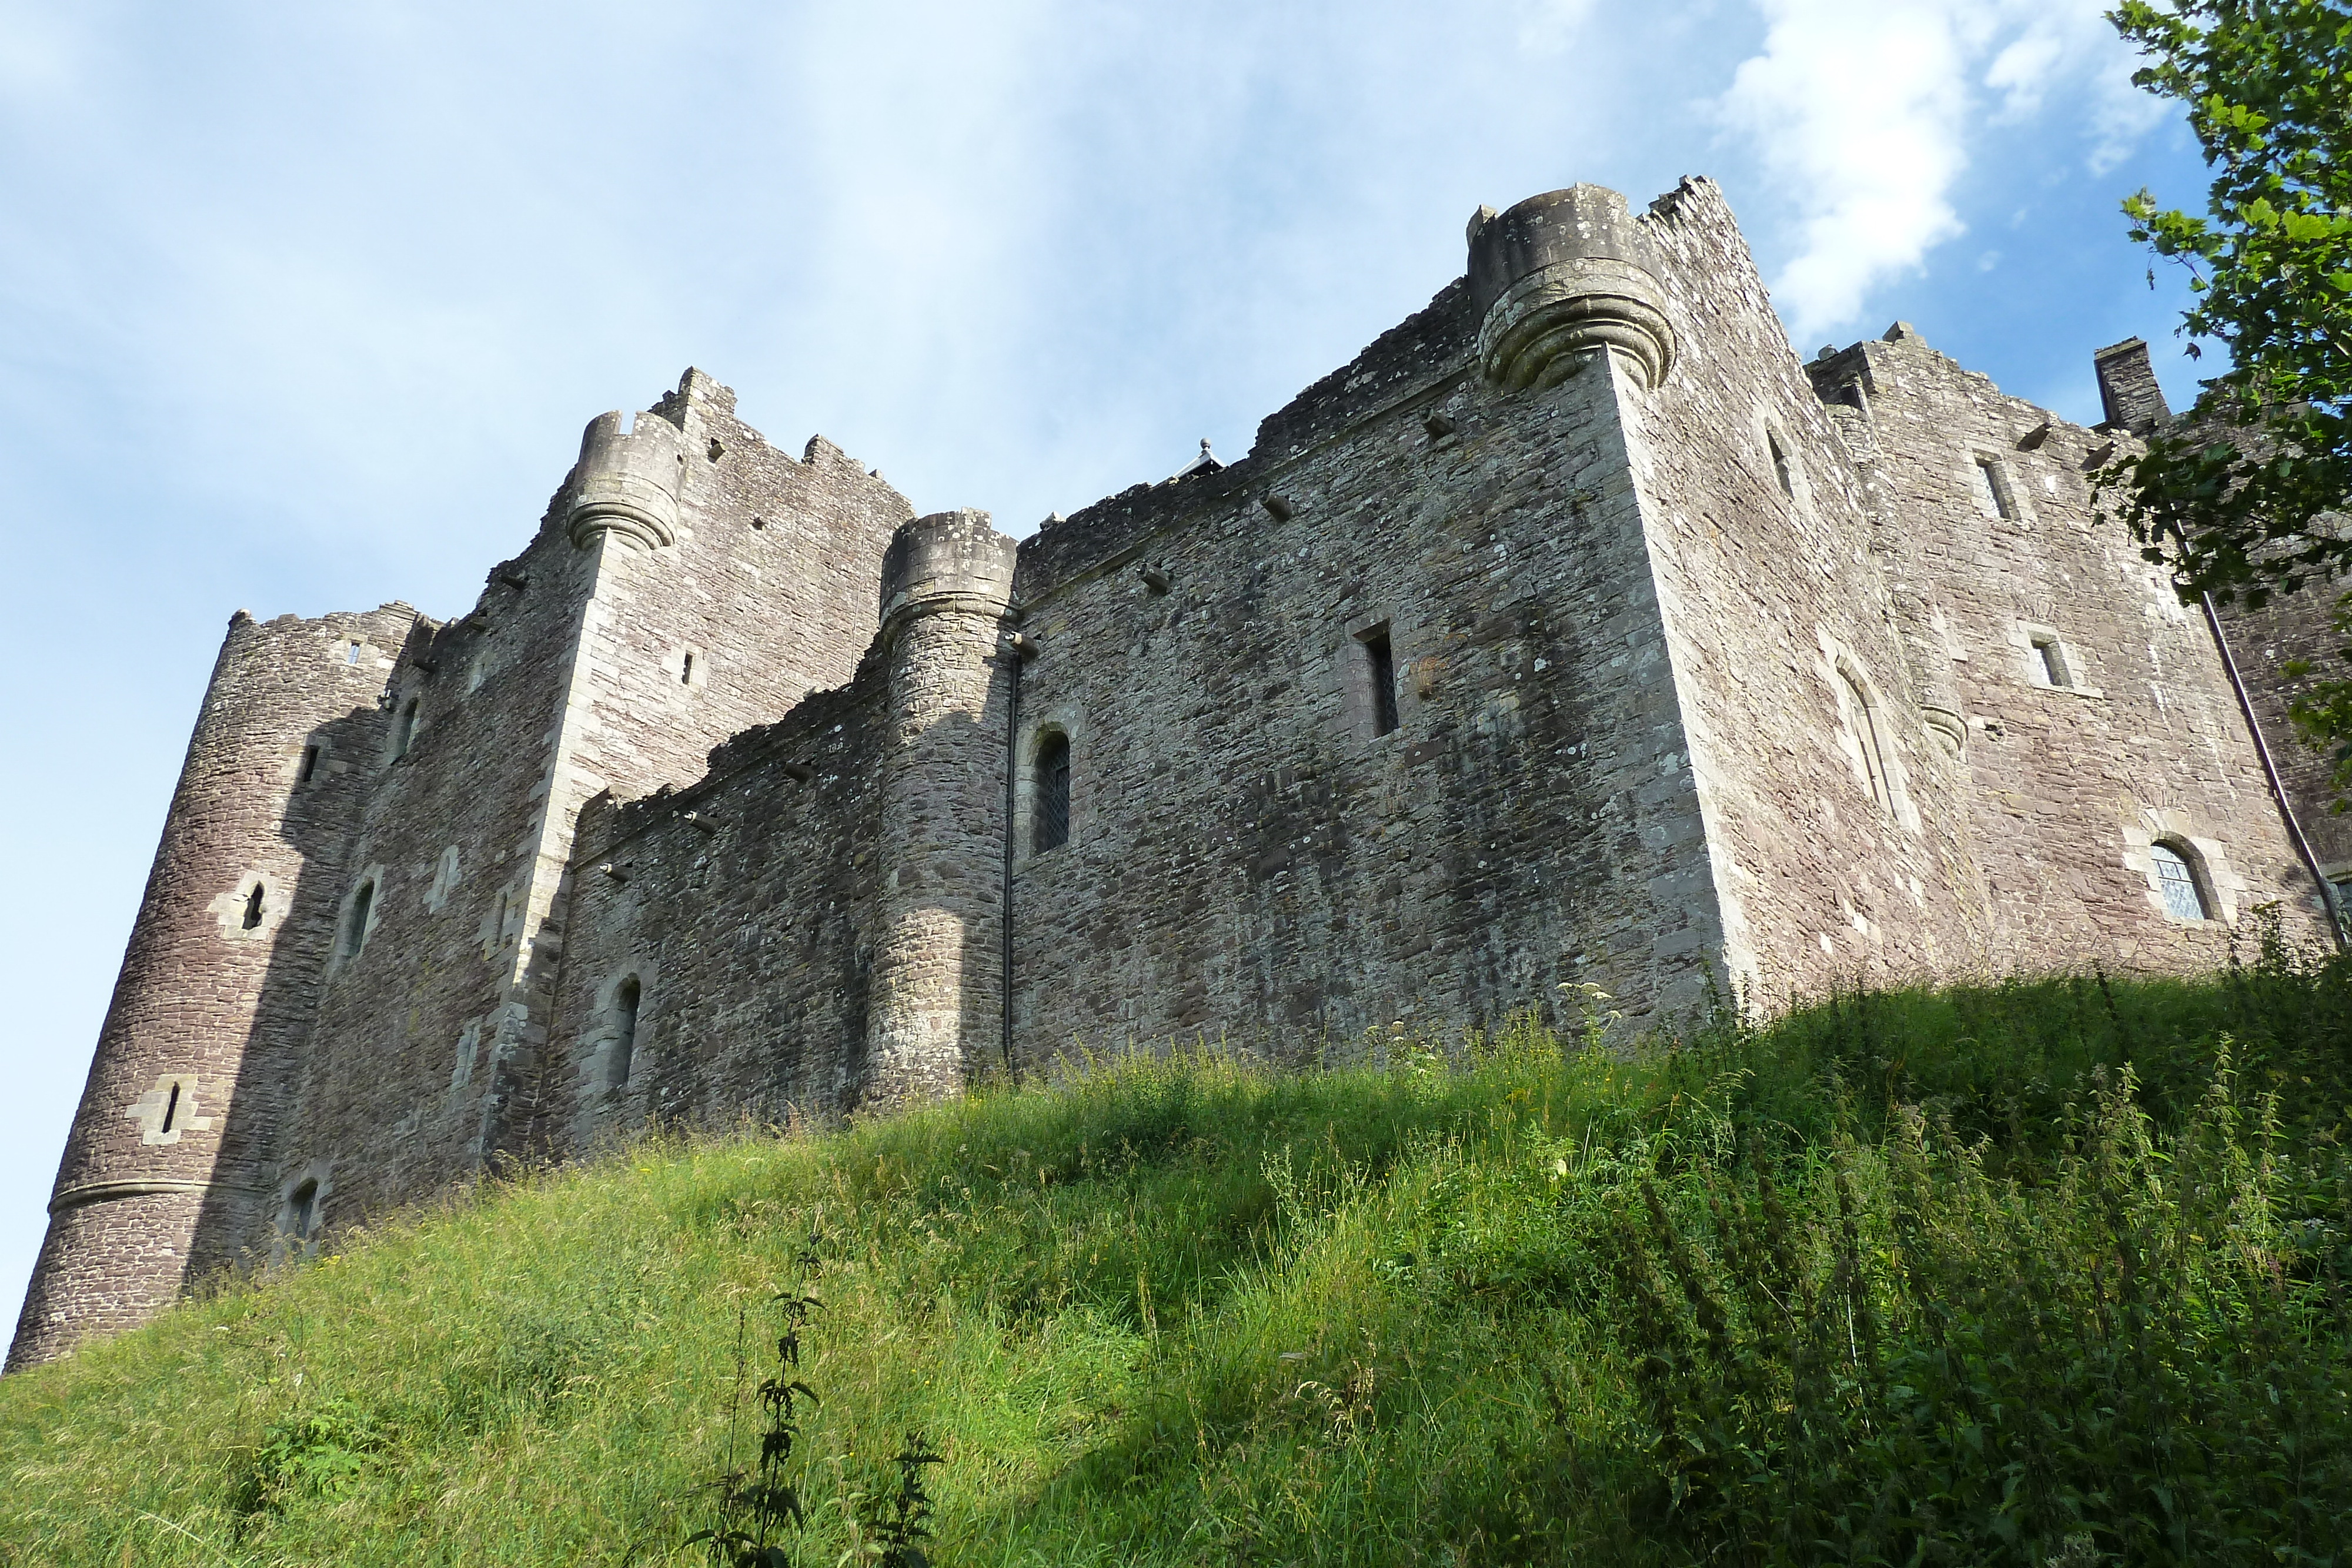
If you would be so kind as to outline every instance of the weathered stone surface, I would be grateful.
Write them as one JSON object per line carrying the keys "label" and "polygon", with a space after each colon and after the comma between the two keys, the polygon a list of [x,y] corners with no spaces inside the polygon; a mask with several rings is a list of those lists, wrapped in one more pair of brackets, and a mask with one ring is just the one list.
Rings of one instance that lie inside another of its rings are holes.
{"label": "weathered stone surface", "polygon": [[[600,417],[532,540],[448,626],[406,611],[234,626],[206,701],[69,1146],[12,1366],[142,1317],[203,1269],[255,1262],[514,1158],[575,1155],[652,1118],[710,1126],[887,1108],[1071,1051],[1209,1037],[1293,1061],[1348,1053],[1396,1022],[1490,1023],[1590,981],[1637,1019],[1701,1000],[1712,967],[1768,1006],[1831,986],[2084,965],[2210,967],[2258,904],[2313,936],[2320,910],[2208,629],[2088,498],[2099,448],[2154,419],[2128,354],[2102,355],[2120,431],[2090,433],[2002,393],[1906,329],[1799,364],[1718,192],[1690,180],[1636,215],[1612,192],[1574,186],[1473,220],[1468,276],[1263,423],[1248,456],[1116,495],[1015,546],[972,511],[927,517],[820,439],[796,462],[734,419],[732,394],[697,371],[632,424]],[[2244,639],[2252,701],[2276,724],[2282,659],[2318,636],[2309,604]],[[2195,868],[2205,919],[2167,909],[2156,846]],[[2324,788],[2307,764],[2288,786],[2307,807]]]}

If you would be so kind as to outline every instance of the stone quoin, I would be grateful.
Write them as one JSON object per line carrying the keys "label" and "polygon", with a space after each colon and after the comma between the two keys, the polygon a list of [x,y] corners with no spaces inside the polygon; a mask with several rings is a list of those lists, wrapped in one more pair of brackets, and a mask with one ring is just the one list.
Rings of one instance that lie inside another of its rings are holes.
{"label": "stone quoin", "polygon": [[600,415],[530,543],[448,623],[399,605],[314,620],[234,618],[203,705],[49,1206],[51,1221],[7,1363],[22,1368],[152,1314],[208,1270],[259,1265],[510,1161],[583,1155],[651,1118],[704,1125],[891,1108],[1067,1052],[1201,1038],[1298,1061],[1393,1027],[1489,1024],[1590,982],[1635,1021],[1701,1003],[1717,976],[1765,1008],[1845,985],[2066,968],[2205,970],[2265,906],[2294,939],[2326,939],[2352,828],[2326,812],[2325,763],[2288,745],[2283,659],[2332,645],[2317,596],[2231,618],[2189,604],[2091,500],[2089,472],[2171,419],[2137,340],[2095,352],[2107,421],[2087,430],[1999,391],[1903,326],[1801,362],[1717,187],[1689,179],[1641,212],[1584,184],[1472,218],[1465,277],[1264,423],[1244,459],[1208,455],[1014,541],[973,510],[928,515],[820,437],[795,459],[737,420],[732,393],[698,371],[635,420]]}

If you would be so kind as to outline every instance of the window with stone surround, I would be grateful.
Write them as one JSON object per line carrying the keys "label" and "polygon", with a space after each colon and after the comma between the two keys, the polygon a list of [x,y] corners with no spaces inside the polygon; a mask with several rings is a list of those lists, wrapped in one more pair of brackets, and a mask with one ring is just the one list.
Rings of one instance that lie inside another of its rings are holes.
{"label": "window with stone surround", "polygon": [[1845,692],[1851,727],[1860,752],[1868,789],[1878,807],[1891,814],[1894,809],[1894,796],[1882,742],[1878,713],[1860,675],[1842,664],[1838,671]]}
{"label": "window with stone surround", "polygon": [[394,723],[391,744],[390,761],[397,762],[407,757],[414,739],[418,712],[418,698],[411,697],[401,706]]}
{"label": "window with stone surround", "polygon": [[306,1178],[289,1193],[280,1219],[279,1228],[288,1239],[299,1243],[308,1240],[315,1221],[319,1186],[316,1178]]}
{"label": "window with stone surround", "polygon": [[252,930],[260,925],[265,910],[265,885],[257,880],[247,900],[242,919],[242,929]]}
{"label": "window with stone surround", "polygon": [[642,999],[642,985],[638,977],[632,975],[625,977],[616,989],[614,1000],[614,1034],[608,1055],[607,1089],[614,1091],[625,1090],[629,1081]]}
{"label": "window with stone surround", "polygon": [[2036,672],[2041,683],[2054,688],[2069,688],[2074,685],[2070,658],[2062,642],[2053,633],[2030,633],[2030,642],[2034,653]]}
{"label": "window with stone surround", "polygon": [[352,897],[346,915],[337,955],[341,961],[348,961],[356,957],[362,949],[367,937],[376,886],[373,878],[362,882]]}
{"label": "window with stone surround", "polygon": [[1035,762],[1035,793],[1031,852],[1039,853],[1062,846],[1068,841],[1070,830],[1071,758],[1068,736],[1059,731],[1048,731],[1039,741]]}
{"label": "window with stone surround", "polygon": [[1364,719],[1375,737],[1393,733],[1400,725],[1395,663],[1389,622],[1384,622],[1356,634],[1357,683],[1362,694]]}
{"label": "window with stone surround", "polygon": [[2150,845],[2149,856],[2158,888],[2168,915],[2185,921],[2210,920],[2212,904],[2207,890],[2201,862],[2194,848],[2181,841],[2159,841]]}
{"label": "window with stone surround", "polygon": [[508,919],[515,903],[509,888],[500,888],[495,894],[490,913],[484,930],[482,955],[485,959],[495,959],[504,948]]}
{"label": "window with stone surround", "polygon": [[1998,458],[1977,454],[1973,458],[1970,470],[1972,488],[1979,509],[1987,517],[1998,520],[2014,519],[2017,508],[2005,470]]}

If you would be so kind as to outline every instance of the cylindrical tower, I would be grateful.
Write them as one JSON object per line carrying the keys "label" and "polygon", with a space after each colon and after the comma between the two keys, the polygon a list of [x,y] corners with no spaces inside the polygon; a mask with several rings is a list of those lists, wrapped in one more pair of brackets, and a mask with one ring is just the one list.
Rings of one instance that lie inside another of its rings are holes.
{"label": "cylindrical tower", "polygon": [[954,1094],[964,1086],[968,1068],[992,1058],[1001,1035],[1003,979],[1001,940],[1009,672],[1002,648],[1017,542],[993,529],[985,512],[967,510],[930,515],[900,526],[883,560],[881,634],[888,661],[892,727],[881,792],[879,919],[869,979],[866,1102],[881,1106]]}
{"label": "cylindrical tower", "polygon": [[369,612],[258,623],[242,611],[231,621],[188,750],[50,1201],[50,1222],[8,1356],[9,1370],[58,1357],[86,1335],[132,1326],[172,1301],[193,1274],[230,1262],[267,1237],[277,1210],[269,1143],[331,935],[343,853],[360,797],[383,762],[386,719],[379,706],[388,669],[417,618],[405,605]]}

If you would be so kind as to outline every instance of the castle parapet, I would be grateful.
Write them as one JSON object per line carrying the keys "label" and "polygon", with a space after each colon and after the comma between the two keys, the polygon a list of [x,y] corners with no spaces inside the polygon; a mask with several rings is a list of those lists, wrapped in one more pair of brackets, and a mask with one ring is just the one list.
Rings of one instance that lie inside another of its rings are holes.
{"label": "castle parapet", "polygon": [[1482,207],[1469,225],[1469,277],[1475,311],[1481,317],[1478,359],[1488,378],[1513,390],[1549,386],[1567,377],[1591,350],[1606,350],[1646,389],[1657,385],[1674,363],[1676,345],[1645,237],[1619,193],[1597,185],[1580,184],[1528,198],[1498,215]]}
{"label": "castle parapet", "polygon": [[680,428],[658,414],[640,415],[632,430],[622,430],[623,414],[616,410],[596,417],[584,431],[577,472],[578,479],[566,518],[573,545],[585,549],[603,533],[614,534],[636,548],[650,550],[674,543],[678,517],[677,491],[685,456]]}

